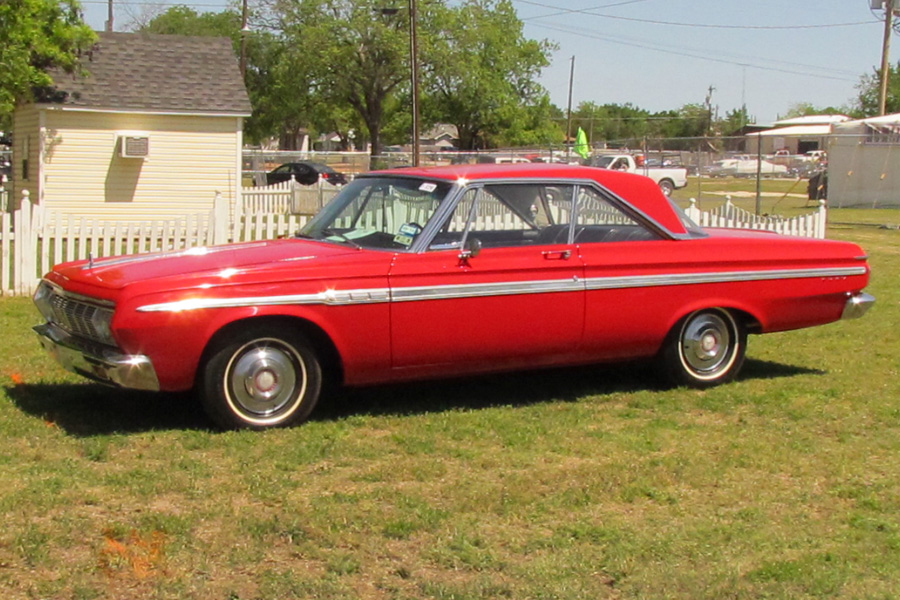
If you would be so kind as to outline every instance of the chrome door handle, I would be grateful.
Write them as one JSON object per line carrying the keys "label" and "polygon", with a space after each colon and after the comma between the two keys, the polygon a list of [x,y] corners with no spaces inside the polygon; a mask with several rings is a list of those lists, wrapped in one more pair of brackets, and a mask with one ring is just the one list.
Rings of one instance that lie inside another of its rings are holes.
{"label": "chrome door handle", "polygon": [[543,251],[542,254],[544,258],[550,260],[554,259],[559,260],[566,260],[570,258],[572,253],[568,248],[567,250],[555,251]]}

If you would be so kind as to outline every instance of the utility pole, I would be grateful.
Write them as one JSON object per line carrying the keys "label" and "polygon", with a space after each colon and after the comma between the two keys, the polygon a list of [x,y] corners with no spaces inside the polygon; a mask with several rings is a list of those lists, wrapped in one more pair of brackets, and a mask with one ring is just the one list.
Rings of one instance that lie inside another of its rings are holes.
{"label": "utility pole", "polygon": [[240,56],[240,71],[242,78],[246,85],[246,45],[247,41],[246,38],[249,30],[248,23],[248,0],[242,0],[242,24],[240,34],[241,47]]}
{"label": "utility pole", "polygon": [[105,30],[108,32],[112,32],[114,29],[114,5],[113,0],[108,0],[108,18],[106,22],[106,26]]}
{"label": "utility pole", "polygon": [[886,115],[886,107],[889,75],[890,73],[890,41],[893,28],[893,20],[894,4],[895,0],[885,0],[885,24],[883,41],[880,83],[879,98],[879,115]]}
{"label": "utility pole", "polygon": [[713,114],[711,101],[712,101],[713,92],[717,89],[710,85],[708,89],[708,93],[705,99],[705,102],[707,110],[707,136],[710,136],[712,132]]}
{"label": "utility pole", "polygon": [[575,60],[574,54],[571,59],[569,86],[568,94],[567,123],[567,133],[566,137],[567,145],[566,158],[568,162],[571,155],[571,150],[573,145],[571,136],[572,114],[572,100],[573,84]]}
{"label": "utility pole", "polygon": [[411,80],[412,146],[412,163],[416,168],[420,163],[420,126],[419,103],[419,74],[417,42],[417,5],[416,0],[409,0],[408,8],[409,12],[410,42]]}

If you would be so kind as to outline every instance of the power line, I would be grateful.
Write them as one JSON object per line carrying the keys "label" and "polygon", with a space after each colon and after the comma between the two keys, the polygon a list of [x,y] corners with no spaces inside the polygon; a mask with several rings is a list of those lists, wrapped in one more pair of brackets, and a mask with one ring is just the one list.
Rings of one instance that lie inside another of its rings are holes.
{"label": "power line", "polygon": [[[753,68],[760,70],[839,81],[858,81],[858,77],[838,77],[833,75],[812,73],[804,71],[755,64],[749,61],[730,60],[716,57],[706,54],[679,49],[667,48],[658,44],[654,45],[644,42],[630,41],[600,34],[581,28],[553,25],[541,23],[532,23],[531,25],[545,28],[555,31],[607,42],[613,44],[626,46],[703,60],[725,64]],[[800,65],[794,64],[794,66],[831,72],[835,69],[808,65]]]}
{"label": "power line", "polygon": [[[178,1],[177,4],[168,4],[165,0],[155,1],[128,0],[124,2],[119,3],[118,6],[141,6],[164,7],[170,7],[183,6],[191,8],[204,8],[212,10],[218,10],[223,11],[230,8],[222,3],[213,2],[209,3],[185,2]],[[109,0],[78,0],[81,5],[107,5]]]}
{"label": "power line", "polygon": [[529,0],[513,0],[516,2],[549,9],[558,9],[558,12],[533,17],[523,18],[522,21],[541,19],[563,15],[580,14],[618,20],[650,24],[696,28],[754,30],[783,30],[818,29],[870,25],[881,20],[873,20],[854,22],[811,25],[728,25],[663,21],[620,16],[594,12],[600,9],[627,4],[643,0],[635,0],[585,9],[559,9],[559,7]]}

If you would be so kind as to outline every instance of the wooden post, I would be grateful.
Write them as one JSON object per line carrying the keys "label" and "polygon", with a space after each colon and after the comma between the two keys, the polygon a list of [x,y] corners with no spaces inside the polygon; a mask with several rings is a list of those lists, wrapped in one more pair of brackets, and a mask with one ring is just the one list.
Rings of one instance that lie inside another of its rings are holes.
{"label": "wooden post", "polygon": [[[213,244],[224,244],[228,242],[229,220],[229,204],[222,196],[221,192],[217,191],[215,196],[212,222],[213,232]],[[236,203],[235,210],[235,220],[239,220],[240,203]]]}

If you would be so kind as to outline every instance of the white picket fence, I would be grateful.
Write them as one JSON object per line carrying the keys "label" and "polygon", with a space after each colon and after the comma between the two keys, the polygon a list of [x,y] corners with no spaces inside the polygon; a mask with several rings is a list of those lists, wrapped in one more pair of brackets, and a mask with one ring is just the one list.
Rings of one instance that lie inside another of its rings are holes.
{"label": "white picket fence", "polygon": [[294,214],[311,216],[315,214],[342,189],[322,181],[315,185],[306,186],[298,184],[293,180],[262,187],[242,187],[243,206],[245,214]]}
{"label": "white picket fence", "polygon": [[789,218],[774,216],[759,216],[738,207],[732,203],[731,198],[727,196],[724,204],[709,211],[701,211],[696,205],[696,199],[691,198],[690,205],[685,211],[689,217],[702,227],[740,228],[773,231],[781,234],[824,239],[826,235],[827,211],[825,200],[820,200],[818,208],[810,214]]}
{"label": "white picket fence", "polygon": [[[256,210],[265,206],[251,202],[233,207],[218,195],[209,214],[187,215],[164,220],[133,222],[107,222],[89,218],[62,214],[31,203],[26,191],[22,197],[20,209],[10,212],[0,212],[0,296],[32,294],[42,275],[61,262],[91,257],[98,258],[128,254],[180,250],[198,246],[269,239],[287,236],[295,232],[309,220],[309,215],[291,214],[287,211],[267,212]],[[787,234],[823,238],[825,234],[826,212],[824,201],[813,214],[787,219],[769,217],[761,218],[736,207],[728,200],[723,206],[708,212],[700,211],[693,200],[686,213],[703,227],[719,227],[765,229]],[[414,220],[413,212],[417,207],[410,204],[407,214],[395,216],[398,223]]]}

